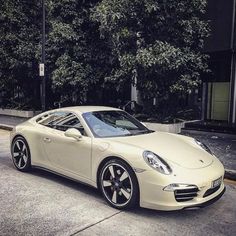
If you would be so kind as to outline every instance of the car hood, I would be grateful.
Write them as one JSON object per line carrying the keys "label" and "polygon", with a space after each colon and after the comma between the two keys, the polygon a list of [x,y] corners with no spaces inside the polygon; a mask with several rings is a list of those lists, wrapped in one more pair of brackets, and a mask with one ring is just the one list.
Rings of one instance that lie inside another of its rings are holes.
{"label": "car hood", "polygon": [[151,151],[158,155],[167,161],[173,162],[174,163],[185,168],[192,169],[202,168],[210,165],[213,161],[213,156],[208,153],[196,144],[193,138],[188,137],[164,132],[154,132],[152,133],[133,136],[121,137],[113,138],[113,141],[128,145],[130,145],[141,148],[145,150]]}

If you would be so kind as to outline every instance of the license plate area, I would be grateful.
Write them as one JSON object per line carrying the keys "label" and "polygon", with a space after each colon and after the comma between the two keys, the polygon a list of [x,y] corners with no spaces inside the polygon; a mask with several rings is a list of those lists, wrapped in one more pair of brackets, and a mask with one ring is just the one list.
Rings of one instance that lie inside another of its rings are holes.
{"label": "license plate area", "polygon": [[220,185],[221,185],[222,181],[222,177],[221,177],[213,181],[212,182],[212,186],[210,187],[214,188]]}

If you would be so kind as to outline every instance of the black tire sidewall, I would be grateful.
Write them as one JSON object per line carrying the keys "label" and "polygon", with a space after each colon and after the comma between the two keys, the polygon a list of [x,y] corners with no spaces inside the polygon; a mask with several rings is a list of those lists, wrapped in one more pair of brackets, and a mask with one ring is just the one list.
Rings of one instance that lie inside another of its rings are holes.
{"label": "black tire sidewall", "polygon": [[[31,155],[28,143],[27,142],[22,136],[17,136],[19,137],[14,138],[11,145],[11,150],[12,160],[14,165],[16,169],[20,171],[25,172],[29,171],[31,168]],[[27,160],[27,162],[24,168],[20,169],[16,164],[14,160],[13,153],[13,147],[16,142],[17,141],[20,140],[26,145],[28,155]]]}
{"label": "black tire sidewall", "polygon": [[[117,209],[129,209],[133,208],[138,205],[139,197],[139,187],[138,183],[137,178],[132,168],[127,164],[123,161],[119,159],[115,159],[115,158],[106,162],[101,169],[100,173],[99,174],[99,188],[103,195],[106,201],[113,207]],[[132,182],[133,188],[133,190],[131,198],[127,204],[123,206],[118,206],[114,204],[111,203],[107,198],[104,192],[103,193],[102,180],[102,174],[105,168],[111,164],[118,164],[125,168],[126,170],[129,174]]]}

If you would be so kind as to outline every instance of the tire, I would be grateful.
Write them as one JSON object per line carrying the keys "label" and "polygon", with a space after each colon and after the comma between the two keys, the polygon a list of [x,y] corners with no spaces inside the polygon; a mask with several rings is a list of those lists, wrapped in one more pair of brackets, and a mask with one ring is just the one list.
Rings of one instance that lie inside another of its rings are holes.
{"label": "tire", "polygon": [[99,187],[106,201],[113,207],[117,209],[128,209],[132,208],[138,204],[139,196],[139,188],[137,179],[135,174],[131,167],[121,160],[113,159],[106,162],[102,168],[99,175]]}
{"label": "tire", "polygon": [[19,136],[13,140],[11,147],[11,151],[13,163],[17,170],[24,172],[26,172],[30,170],[31,168],[31,159],[30,150],[27,142],[23,137]]}

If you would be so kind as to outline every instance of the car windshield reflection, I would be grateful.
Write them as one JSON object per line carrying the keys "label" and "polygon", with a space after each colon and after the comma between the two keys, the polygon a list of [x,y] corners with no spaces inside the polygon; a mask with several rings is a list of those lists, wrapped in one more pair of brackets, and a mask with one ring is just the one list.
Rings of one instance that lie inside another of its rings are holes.
{"label": "car windshield reflection", "polygon": [[90,128],[95,137],[114,137],[127,136],[143,134],[153,132],[148,129],[142,124],[131,116],[125,112],[121,111],[117,111],[113,110],[115,111],[104,111],[88,112],[83,114],[83,117]]}

